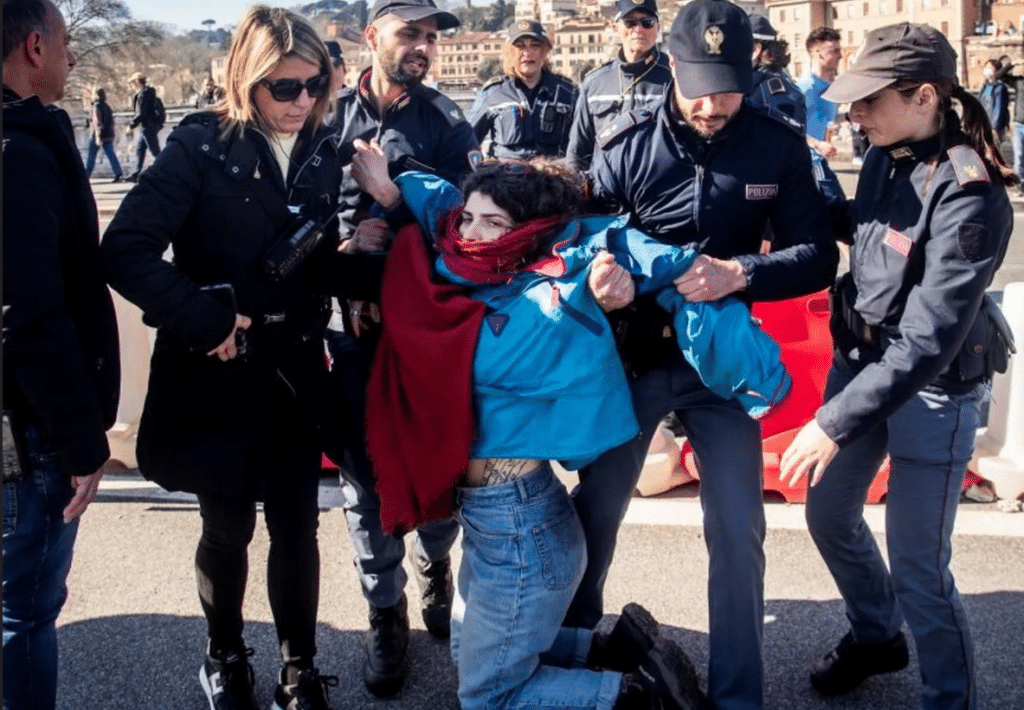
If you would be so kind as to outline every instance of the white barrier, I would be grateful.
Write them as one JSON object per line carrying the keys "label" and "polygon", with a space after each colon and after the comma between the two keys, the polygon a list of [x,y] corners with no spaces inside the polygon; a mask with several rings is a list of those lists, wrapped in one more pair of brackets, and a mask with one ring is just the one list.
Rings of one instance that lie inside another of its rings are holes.
{"label": "white barrier", "polygon": [[1014,333],[1018,354],[1012,358],[1006,373],[994,376],[987,428],[979,433],[975,445],[975,455],[970,465],[970,469],[992,482],[999,497],[1006,499],[1018,498],[1024,491],[1024,282],[1007,284],[1003,293],[1002,310]]}
{"label": "white barrier", "polygon": [[155,330],[142,324],[142,311],[112,291],[119,331],[121,360],[121,390],[116,424],[107,434],[112,458],[122,461],[129,468],[137,468],[135,448],[136,438],[148,384],[150,359],[155,339]]}

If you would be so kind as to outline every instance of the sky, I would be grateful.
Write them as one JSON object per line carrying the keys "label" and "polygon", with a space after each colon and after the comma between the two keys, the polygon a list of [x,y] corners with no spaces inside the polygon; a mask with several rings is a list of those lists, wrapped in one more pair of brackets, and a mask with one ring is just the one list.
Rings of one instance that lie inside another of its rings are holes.
{"label": "sky", "polygon": [[[214,28],[235,25],[249,6],[254,4],[254,0],[192,0],[188,1],[178,0],[125,0],[135,19],[142,20],[150,20],[177,26],[181,30],[204,29],[202,22],[207,19],[215,20]],[[292,2],[285,2],[279,6],[290,6]],[[263,2],[277,7],[277,2]]]}

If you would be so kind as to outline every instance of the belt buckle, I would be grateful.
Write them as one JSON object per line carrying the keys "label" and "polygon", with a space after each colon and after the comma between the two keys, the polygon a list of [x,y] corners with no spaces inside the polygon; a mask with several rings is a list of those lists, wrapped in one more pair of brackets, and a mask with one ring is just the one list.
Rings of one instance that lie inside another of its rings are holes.
{"label": "belt buckle", "polygon": [[871,345],[877,345],[877,337],[874,328],[867,324],[862,325],[862,337],[863,341]]}
{"label": "belt buckle", "polygon": [[275,313],[273,314],[264,314],[263,319],[263,324],[266,325],[284,322],[287,316],[283,313]]}

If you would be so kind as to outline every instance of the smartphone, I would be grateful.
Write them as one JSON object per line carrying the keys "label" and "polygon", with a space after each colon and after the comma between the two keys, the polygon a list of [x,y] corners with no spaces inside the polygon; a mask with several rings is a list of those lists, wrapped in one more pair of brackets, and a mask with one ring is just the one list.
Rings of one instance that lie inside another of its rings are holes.
{"label": "smartphone", "polygon": [[[238,307],[234,289],[232,285],[228,283],[220,283],[211,285],[201,286],[200,289],[214,297],[223,304],[229,307],[233,313],[238,314]],[[234,332],[237,355],[238,359],[245,360],[248,354],[248,336],[245,330],[237,327]]]}

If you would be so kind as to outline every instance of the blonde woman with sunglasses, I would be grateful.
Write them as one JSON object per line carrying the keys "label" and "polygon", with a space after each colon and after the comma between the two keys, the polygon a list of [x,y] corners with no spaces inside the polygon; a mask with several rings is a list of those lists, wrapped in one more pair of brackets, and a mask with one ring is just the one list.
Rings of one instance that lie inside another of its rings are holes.
{"label": "blonde woman with sunglasses", "polygon": [[[110,285],[142,309],[146,322],[157,327],[148,392],[139,432],[138,459],[142,474],[167,489],[196,493],[203,524],[195,560],[200,600],[208,625],[209,643],[199,677],[211,709],[256,709],[255,680],[243,634],[242,610],[248,572],[247,549],[255,528],[257,501],[261,501],[270,539],[267,586],[283,664],[271,707],[280,710],[325,710],[331,677],[321,675],[314,664],[320,565],[317,536],[320,447],[316,433],[317,400],[327,373],[322,351],[324,284],[338,285],[338,295],[374,299],[374,291],[349,291],[360,272],[372,286],[374,269],[353,269],[360,257],[337,253],[338,158],[334,133],[322,124],[333,100],[330,55],[309,22],[288,10],[258,5],[249,9],[237,28],[227,62],[225,99],[214,111],[192,114],[171,134],[166,148],[123,202],[102,243]],[[288,241],[300,225],[311,226],[313,250],[303,261],[301,248],[279,256],[274,246]],[[174,262],[161,258],[170,245]]]}

